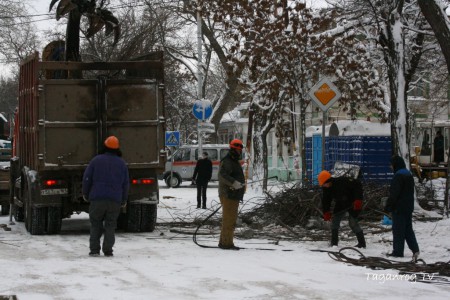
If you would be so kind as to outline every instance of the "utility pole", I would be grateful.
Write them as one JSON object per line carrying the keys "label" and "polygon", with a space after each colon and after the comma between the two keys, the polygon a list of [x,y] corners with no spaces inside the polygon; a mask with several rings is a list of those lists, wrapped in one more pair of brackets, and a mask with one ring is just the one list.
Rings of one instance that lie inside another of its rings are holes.
{"label": "utility pole", "polygon": [[[203,97],[203,77],[202,54],[202,26],[201,9],[202,11],[201,4],[201,0],[197,0],[197,42],[198,68],[197,72],[198,88],[197,94],[198,100],[202,101]],[[202,150],[202,139],[201,132],[199,124],[197,124],[198,134],[198,157],[200,157]],[[205,110],[203,106],[203,119],[198,121],[198,123],[203,122],[205,118]]]}

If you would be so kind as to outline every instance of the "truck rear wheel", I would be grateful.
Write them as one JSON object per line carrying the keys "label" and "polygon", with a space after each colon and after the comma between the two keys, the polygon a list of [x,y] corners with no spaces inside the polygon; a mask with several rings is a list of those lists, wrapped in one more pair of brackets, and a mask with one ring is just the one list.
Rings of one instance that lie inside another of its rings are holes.
{"label": "truck rear wheel", "polygon": [[141,227],[141,232],[153,232],[155,228],[157,216],[157,206],[158,205],[154,204],[147,205],[142,205]]}
{"label": "truck rear wheel", "polygon": [[47,220],[47,224],[46,228],[47,234],[56,234],[60,233],[62,225],[62,215],[61,208],[59,207],[48,207]]}
{"label": "truck rear wheel", "polygon": [[[43,207],[32,207],[32,200],[40,195],[37,184],[38,180],[32,180],[31,177],[35,178],[37,177],[36,172],[32,171],[25,171],[24,190],[23,194],[24,198],[25,208],[25,226],[28,231],[33,235],[41,235],[45,233],[45,230],[47,218],[47,208]],[[33,172],[33,174],[29,173]]]}
{"label": "truck rear wheel", "polygon": [[156,223],[157,211],[157,204],[131,204],[133,205],[128,205],[127,209],[126,220],[126,230],[132,232],[150,232],[154,231]]}
{"label": "truck rear wheel", "polygon": [[10,206],[9,204],[7,205],[1,205],[1,215],[8,215],[10,210]]}

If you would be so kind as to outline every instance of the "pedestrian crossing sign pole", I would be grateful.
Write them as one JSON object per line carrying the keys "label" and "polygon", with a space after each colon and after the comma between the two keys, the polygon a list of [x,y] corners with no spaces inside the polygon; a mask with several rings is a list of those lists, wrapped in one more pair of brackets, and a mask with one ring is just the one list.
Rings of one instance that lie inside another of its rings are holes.
{"label": "pedestrian crossing sign pole", "polygon": [[178,131],[166,131],[165,136],[165,146],[175,146],[175,147],[180,145],[180,132]]}

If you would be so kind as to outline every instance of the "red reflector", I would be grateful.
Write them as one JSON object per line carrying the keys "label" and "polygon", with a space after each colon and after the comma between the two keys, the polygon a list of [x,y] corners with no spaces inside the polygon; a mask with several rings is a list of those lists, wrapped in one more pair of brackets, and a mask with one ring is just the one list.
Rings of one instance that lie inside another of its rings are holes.
{"label": "red reflector", "polygon": [[141,184],[146,185],[153,184],[155,181],[152,179],[145,178],[143,179],[133,179],[131,180],[132,184]]}
{"label": "red reflector", "polygon": [[55,180],[46,180],[45,183],[46,186],[52,186],[57,184],[57,181]]}

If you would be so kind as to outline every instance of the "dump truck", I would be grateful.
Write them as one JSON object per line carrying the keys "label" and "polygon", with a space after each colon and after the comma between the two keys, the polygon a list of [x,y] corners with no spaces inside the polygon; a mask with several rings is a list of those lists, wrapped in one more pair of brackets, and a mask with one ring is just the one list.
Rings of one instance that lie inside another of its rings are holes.
{"label": "dump truck", "polygon": [[27,231],[34,235],[60,233],[62,220],[74,214],[89,211],[89,203],[82,197],[82,179],[84,171],[92,158],[102,151],[105,138],[114,134],[120,141],[120,148],[129,170],[130,181],[129,198],[119,217],[118,227],[130,232],[151,232],[155,228],[159,198],[157,175],[163,171],[165,163],[164,138],[165,128],[164,107],[163,52],[157,51],[140,59],[120,62],[70,62],[40,61],[38,51],[21,63],[19,81],[19,100],[15,124],[13,150],[10,169],[12,213],[16,221],[24,221]]}

